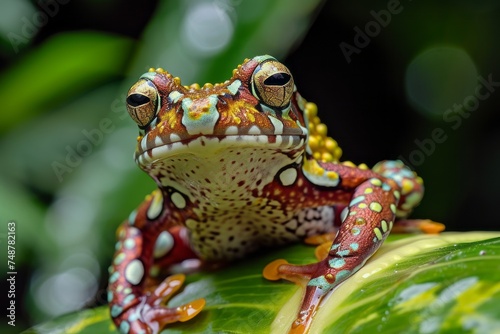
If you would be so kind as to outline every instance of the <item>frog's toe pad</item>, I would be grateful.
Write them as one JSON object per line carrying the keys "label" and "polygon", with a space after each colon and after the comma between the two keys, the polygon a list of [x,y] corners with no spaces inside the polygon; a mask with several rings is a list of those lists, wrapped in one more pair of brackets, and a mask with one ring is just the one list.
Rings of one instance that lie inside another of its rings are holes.
{"label": "frog's toe pad", "polygon": [[274,281],[283,278],[280,274],[279,269],[280,266],[288,263],[286,260],[282,259],[278,259],[266,265],[266,266],[263,270],[263,275],[265,279]]}
{"label": "frog's toe pad", "polygon": [[433,234],[437,234],[445,230],[445,225],[441,223],[433,221],[429,219],[404,219],[396,221],[396,222],[391,232],[398,233],[418,233]]}
{"label": "frog's toe pad", "polygon": [[316,259],[320,261],[326,259],[328,255],[331,248],[331,242],[326,242],[316,247],[315,251],[315,255]]}
{"label": "frog's toe pad", "polygon": [[441,223],[430,220],[425,220],[420,224],[420,229],[423,233],[428,234],[437,234],[445,230],[445,225]]}
{"label": "frog's toe pad", "polygon": [[185,304],[177,308],[177,312],[179,316],[179,317],[178,321],[183,322],[187,321],[191,319],[201,312],[205,305],[205,299],[201,298],[193,301],[187,304]]}

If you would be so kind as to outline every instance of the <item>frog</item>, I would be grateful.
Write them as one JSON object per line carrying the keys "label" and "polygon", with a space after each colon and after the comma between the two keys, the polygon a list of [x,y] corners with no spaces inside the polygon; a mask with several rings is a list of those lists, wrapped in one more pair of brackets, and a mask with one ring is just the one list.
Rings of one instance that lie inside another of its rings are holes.
{"label": "frog", "polygon": [[298,91],[291,72],[283,63],[269,55],[259,55],[245,60],[233,70],[232,77],[223,83],[183,85],[180,79],[161,68],[150,68],[129,90],[126,99],[127,111],[139,130],[134,158],[139,167],[153,179],[157,186],[118,228],[116,250],[109,270],[108,299],[111,318],[119,331],[128,334],[157,333],[175,322],[196,321],[196,317],[205,307],[205,298],[199,298],[178,307],[168,307],[167,302],[182,288],[186,276],[179,268],[196,262],[201,269],[212,264],[237,262],[263,248],[279,247],[305,240],[323,245],[317,262],[297,266],[279,258],[263,268],[263,279],[274,280],[285,279],[302,286],[304,290],[300,308],[294,321],[290,326],[290,333],[307,333],[317,310],[327,294],[358,271],[383,243],[392,229],[440,231],[441,227],[428,221],[406,218],[423,199],[424,189],[423,180],[400,160],[382,160],[371,168],[366,165],[341,160],[342,150],[336,141],[327,135],[327,126],[318,118],[318,105],[303,98]]}

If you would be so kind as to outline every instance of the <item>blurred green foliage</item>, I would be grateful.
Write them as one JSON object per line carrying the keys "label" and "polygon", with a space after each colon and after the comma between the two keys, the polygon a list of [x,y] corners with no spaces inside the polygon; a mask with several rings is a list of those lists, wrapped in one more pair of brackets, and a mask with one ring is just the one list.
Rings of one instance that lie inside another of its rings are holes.
{"label": "blurred green foliage", "polygon": [[[17,330],[67,311],[102,303],[116,227],[154,186],[149,177],[138,170],[132,159],[137,129],[125,111],[124,97],[129,86],[150,67],[163,67],[182,79],[185,84],[224,81],[244,58],[268,52],[288,64],[304,98],[318,103],[323,120],[343,148],[347,159],[372,164],[381,159],[404,158],[425,178],[427,193],[415,215],[445,222],[449,229],[499,229],[495,211],[500,168],[499,93],[493,84],[488,97],[473,105],[476,87],[490,76],[493,82],[500,81],[498,34],[500,6],[496,1],[364,1],[353,3],[286,0],[265,1],[233,0],[151,1],[139,4],[130,1],[36,1],[4,0],[0,17],[0,100],[3,104],[0,120],[0,204],[1,222],[16,221]],[[432,136],[436,129],[443,129],[438,141]],[[341,45],[347,45],[354,51],[347,56]],[[0,267],[5,274],[7,261],[2,258]],[[1,322],[0,331],[13,329]],[[3,279],[2,292],[9,289]]]}

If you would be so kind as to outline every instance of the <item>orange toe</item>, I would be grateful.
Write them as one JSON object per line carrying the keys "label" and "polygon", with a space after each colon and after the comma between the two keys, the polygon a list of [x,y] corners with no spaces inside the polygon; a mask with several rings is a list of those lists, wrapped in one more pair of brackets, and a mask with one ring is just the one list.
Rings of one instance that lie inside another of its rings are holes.
{"label": "orange toe", "polygon": [[445,230],[445,225],[441,223],[435,222],[431,220],[425,220],[419,226],[421,231],[426,234],[437,234]]}
{"label": "orange toe", "polygon": [[288,264],[287,260],[282,259],[278,259],[266,265],[266,266],[263,270],[263,275],[265,279],[270,280],[278,280],[282,278],[279,274],[279,267],[284,264]]}
{"label": "orange toe", "polygon": [[205,303],[205,299],[201,298],[190,302],[190,303],[181,306],[177,308],[177,311],[179,315],[179,319],[177,319],[181,322],[184,322],[189,320],[196,316],[204,307],[206,302]]}

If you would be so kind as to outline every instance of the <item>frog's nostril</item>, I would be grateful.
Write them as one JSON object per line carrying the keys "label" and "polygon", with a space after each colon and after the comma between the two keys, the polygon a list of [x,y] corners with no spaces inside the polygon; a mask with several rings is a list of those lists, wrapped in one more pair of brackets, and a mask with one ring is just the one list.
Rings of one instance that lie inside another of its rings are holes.
{"label": "frog's nostril", "polygon": [[150,98],[144,95],[135,93],[137,94],[132,94],[128,96],[126,101],[130,106],[135,107],[142,105],[143,105],[150,102]]}

